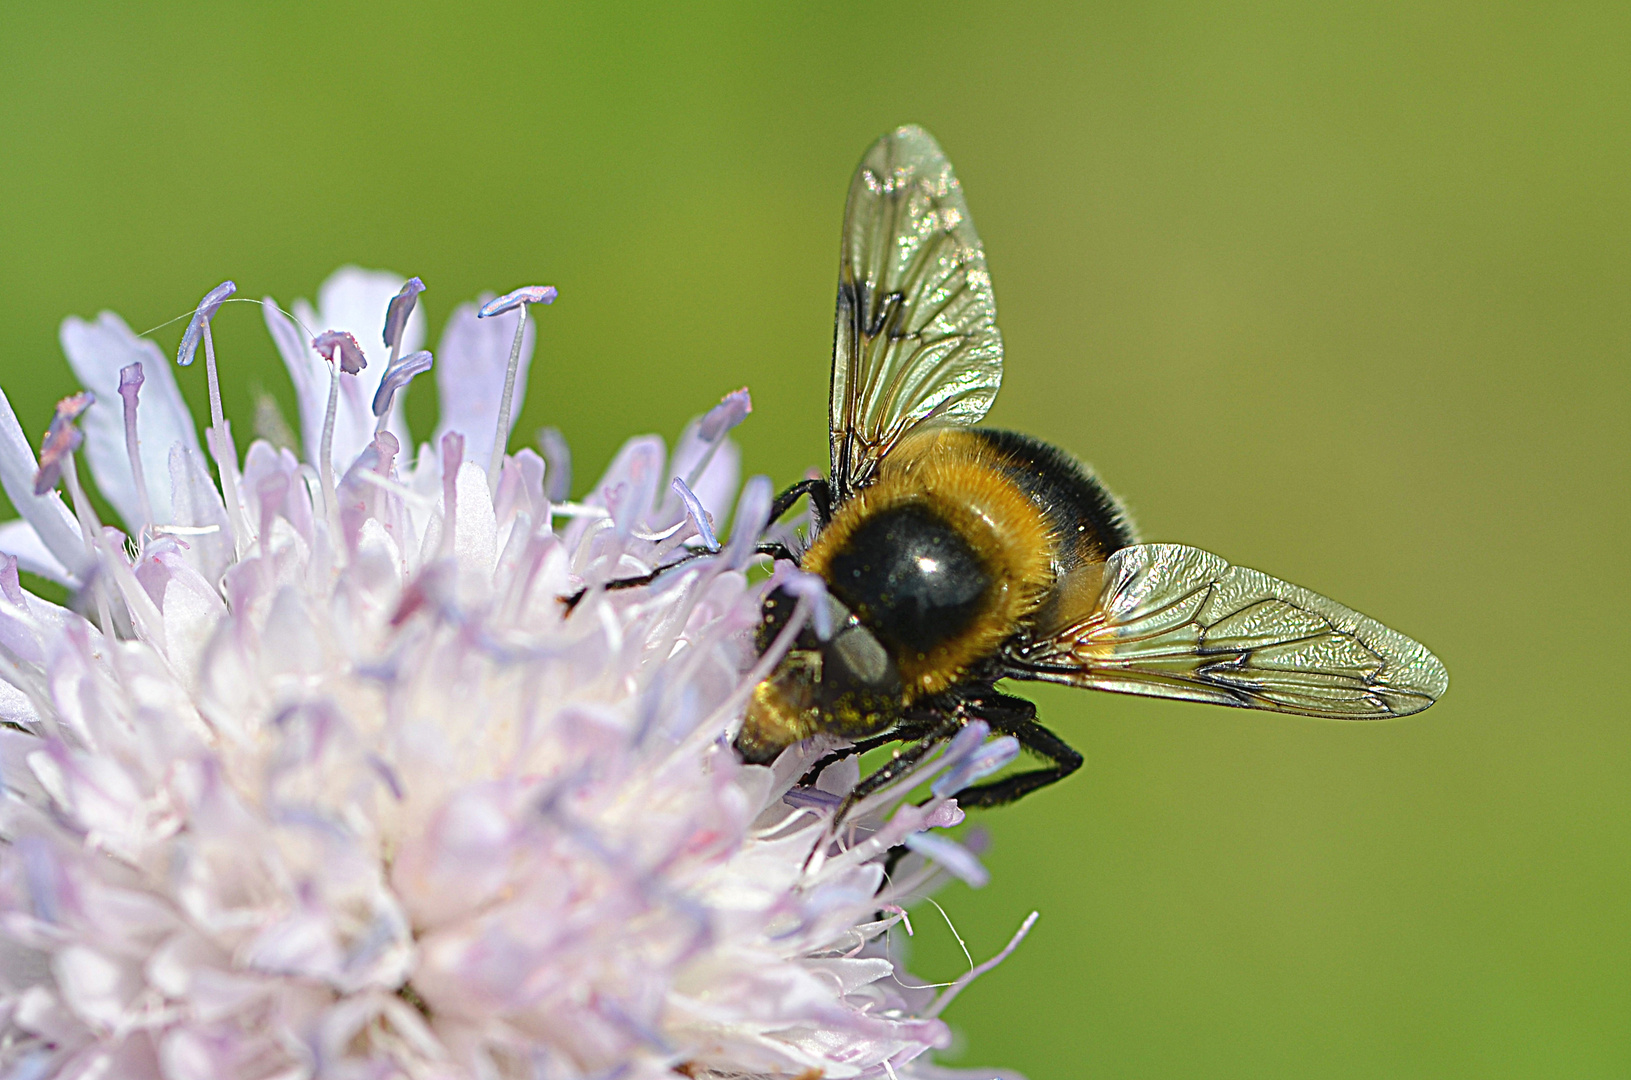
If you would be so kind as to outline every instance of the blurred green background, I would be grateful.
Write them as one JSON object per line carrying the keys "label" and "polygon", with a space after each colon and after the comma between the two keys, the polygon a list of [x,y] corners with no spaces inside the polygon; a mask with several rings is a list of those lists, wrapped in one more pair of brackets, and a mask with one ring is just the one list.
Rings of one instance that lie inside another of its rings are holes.
{"label": "blurred green background", "polygon": [[[1024,948],[953,1007],[961,1062],[1017,1066],[1036,1080],[1073,1077],[1605,1077],[1631,1074],[1631,739],[1626,723],[1628,355],[1631,335],[1631,8],[1515,5],[894,4],[450,7],[418,3],[166,7],[3,4],[0,24],[0,378],[34,437],[72,381],[55,339],[62,317],[115,308],[138,330],[184,313],[222,277],[289,302],[347,261],[423,276],[433,344],[448,310],[481,289],[554,282],[520,431],[555,423],[573,443],[580,492],[626,435],[666,433],[745,382],[757,411],[739,431],[748,467],[786,482],[825,458],[824,415],[838,227],[849,173],[871,138],[906,120],[933,130],[957,166],[990,258],[1007,345],[1008,377],[992,421],[1053,440],[1095,463],[1153,539],[1183,540],[1327,593],[1429,643],[1452,670],[1451,694],[1430,713],[1395,723],[1348,725],[1072,692],[1040,693],[1045,719],[1088,755],[1083,773],[1011,810],[990,814],[992,885],[940,897],[977,959],[996,950],[1033,906],[1044,916]],[[230,412],[247,435],[255,383],[293,400],[257,310],[243,305],[217,320]],[[966,963],[931,908],[918,915],[915,965],[927,978],[953,978]],[[435,392],[423,379],[409,407],[418,432],[430,430]],[[202,365],[181,377],[195,411],[205,409]]]}

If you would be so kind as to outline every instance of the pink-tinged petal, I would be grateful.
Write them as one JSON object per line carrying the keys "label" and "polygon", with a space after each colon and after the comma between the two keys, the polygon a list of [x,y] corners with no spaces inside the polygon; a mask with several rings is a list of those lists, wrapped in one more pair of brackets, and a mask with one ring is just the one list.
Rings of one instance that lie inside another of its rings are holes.
{"label": "pink-tinged petal", "polygon": [[337,364],[342,372],[352,375],[360,373],[366,365],[367,361],[357,340],[349,332],[330,330],[317,335],[311,342],[311,346],[318,354],[331,363]]}
{"label": "pink-tinged petal", "polygon": [[558,293],[554,286],[525,286],[483,303],[477,314],[479,318],[487,318],[530,304],[552,304]]}
{"label": "pink-tinged petal", "polygon": [[655,436],[631,439],[619,452],[599,486],[600,500],[609,510],[620,534],[625,537],[647,522],[654,508],[654,501],[663,477],[665,457],[663,441]]}
{"label": "pink-tinged petal", "polygon": [[733,440],[725,437],[719,444],[701,474],[691,485],[697,498],[721,527],[727,521],[731,506],[739,490],[741,466],[741,451]]}
{"label": "pink-tinged petal", "polygon": [[[454,310],[445,327],[437,351],[436,376],[440,405],[440,418],[435,437],[437,443],[450,430],[465,435],[467,459],[480,463],[490,460],[510,351],[514,338],[517,313],[486,320],[478,319],[476,303],[465,303]],[[523,334],[514,389],[514,402],[524,402],[536,331],[530,321]],[[520,408],[512,408],[512,430]]]}
{"label": "pink-tinged petal", "polygon": [[412,277],[405,283],[395,297],[388,304],[383,332],[383,342],[389,348],[399,348],[399,342],[406,328],[407,323],[415,308],[418,295],[426,290],[420,278]]}
{"label": "pink-tinged petal", "polygon": [[177,365],[188,366],[193,362],[205,325],[214,315],[224,301],[235,293],[237,287],[229,279],[209,291],[200,301],[182,337],[177,354]]}
{"label": "pink-tinged petal", "polygon": [[751,397],[747,388],[743,388],[726,395],[724,399],[701,418],[698,427],[698,435],[706,442],[714,442],[743,421],[752,411]]}
{"label": "pink-tinged petal", "polygon": [[499,489],[493,500],[496,518],[502,526],[518,513],[526,513],[532,521],[541,522],[550,505],[544,490],[546,463],[534,450],[524,448],[505,459]]}
{"label": "pink-tinged petal", "polygon": [[561,502],[570,499],[572,472],[572,462],[569,444],[558,428],[546,427],[537,432],[537,441],[547,465],[545,477],[547,497],[553,502]]}
{"label": "pink-tinged petal", "polygon": [[[672,475],[682,478],[717,521],[724,522],[731,501],[735,496],[740,474],[740,454],[735,444],[726,438],[727,433],[751,413],[751,398],[744,388],[729,394],[705,414],[689,423],[677,443],[670,467]],[[665,525],[677,518],[681,507],[670,497],[659,511],[654,524]]]}
{"label": "pink-tinged petal", "polygon": [[755,475],[744,486],[734,514],[732,535],[725,551],[727,564],[736,568],[745,567],[754,555],[757,544],[767,522],[774,492],[768,477]]}
{"label": "pink-tinged petal", "polygon": [[120,371],[134,364],[142,364],[142,379],[137,417],[141,462],[156,525],[172,523],[173,513],[167,476],[170,448],[178,442],[197,454],[200,445],[193,419],[179,391],[174,373],[156,344],[134,334],[118,315],[104,311],[92,322],[70,317],[61,324],[59,340],[80,384],[98,399],[83,418],[88,463],[98,488],[133,530],[141,524],[141,513],[125,439],[124,417],[119,396]]}

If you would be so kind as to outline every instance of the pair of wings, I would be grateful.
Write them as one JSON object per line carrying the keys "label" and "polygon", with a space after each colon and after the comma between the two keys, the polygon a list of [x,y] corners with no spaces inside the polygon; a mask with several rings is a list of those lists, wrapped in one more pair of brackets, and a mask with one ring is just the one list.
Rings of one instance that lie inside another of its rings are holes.
{"label": "pair of wings", "polygon": [[[1112,691],[1342,719],[1371,719],[1404,715],[1424,709],[1445,692],[1449,680],[1443,665],[1422,645],[1332,600],[1182,544],[1132,545],[1109,556],[1099,597],[1089,615],[1042,638],[1011,645],[1003,658],[1013,676]],[[830,401],[831,481],[838,503],[875,480],[879,465],[903,436],[923,425],[976,425],[991,407],[1002,378],[1002,348],[989,272],[958,182],[938,144],[918,127],[903,127],[878,140],[863,159],[850,186],[844,221]]]}

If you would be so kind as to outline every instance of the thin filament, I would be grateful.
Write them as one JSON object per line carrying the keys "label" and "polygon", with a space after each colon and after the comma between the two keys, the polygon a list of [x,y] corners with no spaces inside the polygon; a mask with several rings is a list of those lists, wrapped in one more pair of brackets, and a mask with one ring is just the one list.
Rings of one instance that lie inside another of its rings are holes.
{"label": "thin filament", "polygon": [[207,378],[210,402],[212,426],[218,429],[223,427],[224,418],[219,385],[215,353],[209,320],[203,322],[203,332],[206,355]]}
{"label": "thin filament", "polygon": [[64,456],[63,474],[83,537],[88,560],[87,581],[94,595],[100,627],[104,637],[110,640],[114,637],[115,630],[105,588],[100,578],[97,537],[100,527],[79,482],[74,455],[70,453]]}
{"label": "thin filament", "polygon": [[492,453],[488,469],[489,489],[496,493],[499,480],[500,468],[508,440],[513,396],[529,305],[522,302],[518,307],[519,318],[509,358],[501,399]]}
{"label": "thin filament", "polygon": [[331,361],[331,381],[320,448],[319,466],[326,510],[332,511],[335,499],[332,460],[332,443],[337,411],[338,393],[340,373],[338,365]]}
{"label": "thin filament", "polygon": [[124,412],[124,428],[126,447],[132,470],[134,484],[142,516],[142,534],[144,538],[152,533],[154,521],[148,489],[146,484],[143,465],[140,454],[137,424],[137,405],[135,392],[125,399]]}

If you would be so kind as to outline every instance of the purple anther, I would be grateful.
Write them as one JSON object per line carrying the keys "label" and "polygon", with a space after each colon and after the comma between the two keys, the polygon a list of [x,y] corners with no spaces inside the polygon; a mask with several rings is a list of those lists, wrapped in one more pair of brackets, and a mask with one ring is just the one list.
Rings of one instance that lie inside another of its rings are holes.
{"label": "purple anther", "polygon": [[973,783],[1005,767],[1017,757],[1020,749],[1018,742],[1012,736],[1003,736],[984,745],[936,779],[931,788],[933,794],[944,797],[952,795]]}
{"label": "purple anther", "polygon": [[700,538],[709,550],[717,551],[720,545],[713,531],[711,520],[700,500],[681,477],[673,477],[671,484],[672,488],[680,497],[695,527]]}
{"label": "purple anther", "polygon": [[558,294],[554,286],[526,286],[489,301],[478,310],[478,319],[494,316],[526,304],[551,304]]}
{"label": "purple anther", "polygon": [[351,334],[344,331],[330,330],[318,335],[311,343],[312,348],[332,363],[337,363],[341,371],[348,374],[357,375],[366,365],[366,360],[359,344]]}
{"label": "purple anther", "polygon": [[384,416],[390,409],[394,395],[414,377],[432,368],[434,355],[428,350],[421,350],[401,358],[387,368],[372,402],[372,410],[376,417]]}
{"label": "purple anther", "polygon": [[425,290],[424,284],[418,277],[414,277],[405,282],[398,294],[389,302],[383,333],[384,342],[387,347],[394,349],[398,347],[405,326],[416,305],[417,296]]}
{"label": "purple anther", "polygon": [[209,291],[200,301],[188,325],[178,348],[177,364],[186,367],[192,363],[206,324],[214,315],[224,301],[235,293],[236,289],[234,282],[227,280]]}
{"label": "purple anther", "polygon": [[963,823],[966,816],[965,812],[959,807],[954,799],[946,799],[937,803],[924,820],[923,824],[925,828],[952,828]]}
{"label": "purple anther", "polygon": [[711,443],[742,422],[753,410],[749,390],[745,387],[725,396],[720,403],[708,411],[698,423],[697,434],[703,441]]}
{"label": "purple anther", "polygon": [[118,392],[124,402],[127,414],[135,409],[140,388],[145,380],[143,365],[139,362],[134,362],[120,369],[119,376]]}
{"label": "purple anther", "polygon": [[42,443],[38,469],[35,475],[34,492],[35,496],[43,496],[55,486],[61,476],[65,460],[79,448],[83,441],[83,435],[73,422],[96,401],[94,395],[87,390],[60,400]]}
{"label": "purple anther", "polygon": [[836,809],[843,801],[840,796],[811,788],[795,787],[784,794],[782,801],[787,805],[801,809],[807,808],[828,811]]}
{"label": "purple anther", "polygon": [[990,876],[976,856],[954,841],[944,837],[926,833],[915,833],[905,838],[905,847],[937,862],[940,866],[972,887],[979,888],[988,882]]}

